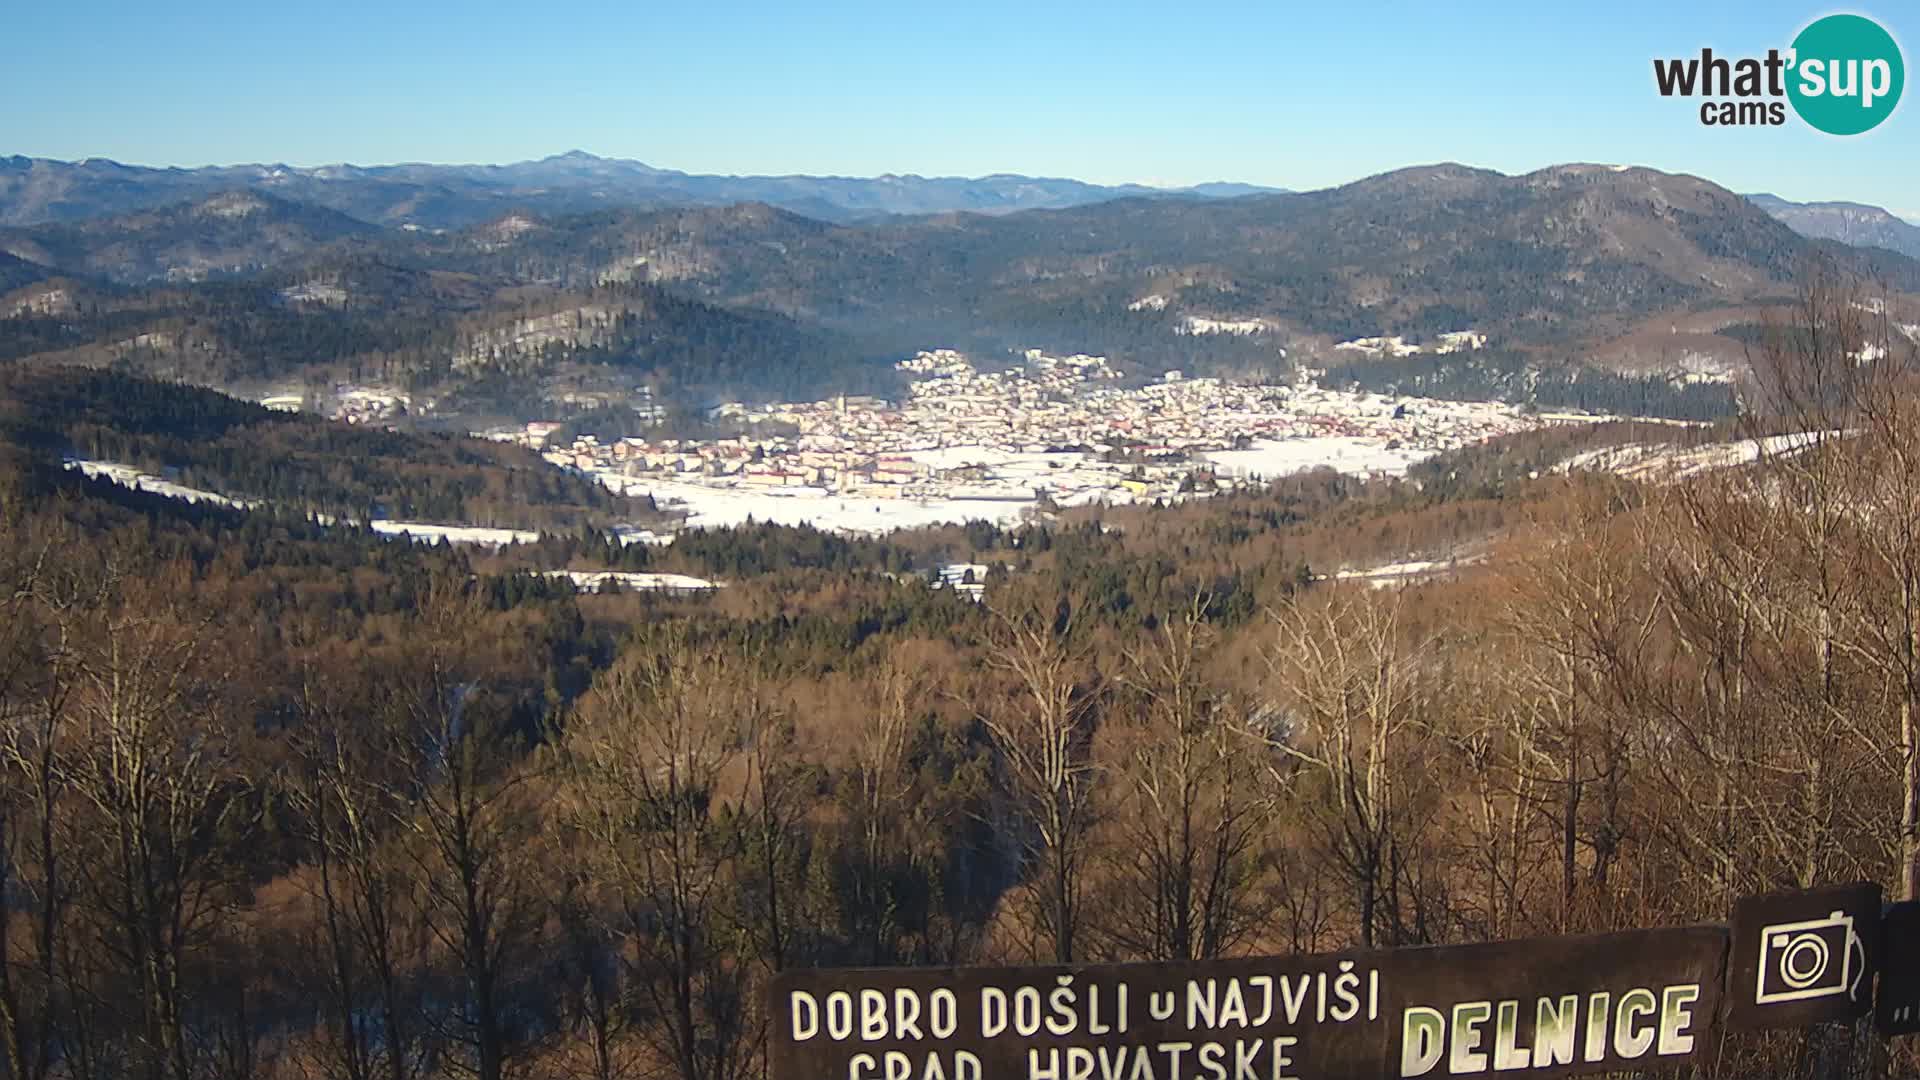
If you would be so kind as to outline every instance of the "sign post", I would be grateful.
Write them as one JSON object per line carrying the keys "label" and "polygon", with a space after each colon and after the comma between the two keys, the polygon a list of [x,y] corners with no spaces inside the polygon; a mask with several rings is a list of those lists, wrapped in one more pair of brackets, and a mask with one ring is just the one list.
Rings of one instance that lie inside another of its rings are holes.
{"label": "sign post", "polygon": [[1886,1037],[1920,1033],[1920,901],[1904,901],[1890,905],[1882,921],[1882,967],[1880,984],[1876,998],[1876,1020],[1880,1033]]}

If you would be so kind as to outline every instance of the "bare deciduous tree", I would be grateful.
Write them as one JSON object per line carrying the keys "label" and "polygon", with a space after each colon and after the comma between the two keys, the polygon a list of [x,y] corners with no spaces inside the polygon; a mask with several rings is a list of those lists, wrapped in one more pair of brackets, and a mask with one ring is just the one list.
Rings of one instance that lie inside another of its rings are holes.
{"label": "bare deciduous tree", "polygon": [[1269,860],[1264,841],[1280,792],[1265,761],[1269,746],[1249,730],[1246,706],[1208,677],[1205,667],[1219,640],[1205,618],[1206,596],[1196,596],[1185,610],[1165,619],[1149,642],[1128,654],[1117,680],[1127,695],[1107,730],[1116,746],[1113,779],[1121,789],[1116,809],[1117,893],[1105,930],[1122,955],[1161,960],[1210,959],[1230,952],[1261,922],[1256,888]]}
{"label": "bare deciduous tree", "polygon": [[1422,788],[1428,769],[1423,759],[1432,735],[1425,712],[1429,695],[1423,643],[1405,641],[1398,591],[1342,590],[1302,599],[1275,613],[1276,639],[1267,656],[1272,685],[1285,714],[1283,729],[1273,733],[1273,745],[1319,774],[1326,782],[1325,795],[1311,807],[1321,820],[1331,865],[1352,890],[1361,942],[1366,948],[1427,939],[1427,908],[1417,878],[1417,860],[1428,813]]}
{"label": "bare deciduous tree", "polygon": [[527,753],[527,739],[472,665],[465,647],[478,614],[478,600],[463,581],[438,580],[421,605],[423,638],[409,663],[410,682],[396,688],[393,719],[382,726],[389,787],[381,802],[392,809],[420,893],[426,925],[458,968],[463,994],[450,1032],[470,1049],[471,1068],[479,1080],[501,1080],[519,1046],[509,1026],[508,984],[523,968],[549,914],[529,856],[536,852],[542,826],[536,785],[542,781],[539,761]]}
{"label": "bare deciduous tree", "polygon": [[[297,702],[299,727],[290,735],[296,764],[285,783],[290,807],[311,850],[332,1019],[336,1069],[347,1080],[411,1080],[418,1068],[420,1031],[406,967],[422,960],[417,887],[394,842],[395,824],[411,814],[391,770],[402,762],[380,752],[393,749],[392,733],[382,726],[397,722],[402,712],[366,687],[342,687],[310,669]],[[387,705],[356,713],[354,703]]]}
{"label": "bare deciduous tree", "polygon": [[750,1045],[746,970],[726,931],[740,846],[739,833],[722,819],[726,783],[740,763],[743,715],[759,706],[754,689],[725,655],[693,643],[679,632],[643,641],[602,677],[569,726],[565,744],[569,794],[565,825],[579,838],[582,856],[610,891],[612,927],[627,945],[635,990],[650,1019],[644,1027],[663,1059],[686,1080],[732,1080],[746,1073],[755,1048]]}
{"label": "bare deciduous tree", "polygon": [[187,609],[140,594],[148,583],[132,584],[95,614],[79,655],[72,741],[61,767],[97,830],[98,851],[85,862],[85,897],[96,913],[97,945],[119,970],[132,997],[135,1070],[149,1080],[187,1080],[199,1072],[187,1031],[190,991],[183,981],[190,954],[222,915],[239,902],[230,830],[243,827],[250,808],[233,719],[221,691],[243,685],[214,639],[211,609]]}
{"label": "bare deciduous tree", "polygon": [[987,658],[989,665],[1012,683],[1012,697],[994,702],[980,714],[1002,760],[1016,814],[1033,838],[1024,846],[1035,871],[1030,887],[1036,896],[1035,920],[1055,962],[1070,963],[1076,960],[1088,832],[1092,824],[1095,771],[1092,744],[1098,720],[1096,704],[1100,689],[1086,634],[1077,625],[1070,600],[1056,605],[1032,594],[1010,598],[1003,592],[991,611],[993,634]]}

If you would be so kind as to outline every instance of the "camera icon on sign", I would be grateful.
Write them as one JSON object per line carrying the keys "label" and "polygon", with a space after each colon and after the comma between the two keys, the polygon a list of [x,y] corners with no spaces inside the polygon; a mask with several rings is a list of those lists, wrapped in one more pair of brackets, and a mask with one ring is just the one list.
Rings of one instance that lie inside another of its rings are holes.
{"label": "camera icon on sign", "polygon": [[1853,917],[1838,910],[1826,918],[1766,926],[1761,929],[1761,947],[1755,1003],[1760,1004],[1780,1003],[1843,995],[1856,1000],[1865,968],[1865,947],[1854,929]]}

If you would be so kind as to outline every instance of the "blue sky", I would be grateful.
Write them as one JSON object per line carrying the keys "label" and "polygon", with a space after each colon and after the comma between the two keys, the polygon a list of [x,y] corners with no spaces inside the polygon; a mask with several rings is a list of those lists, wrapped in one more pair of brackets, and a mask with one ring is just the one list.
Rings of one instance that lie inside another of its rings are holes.
{"label": "blue sky", "polygon": [[1786,2],[1430,3],[1007,3],[632,2],[526,6],[485,1],[285,4],[141,3],[14,4],[0,39],[0,152],[63,158],[97,156],[144,164],[512,161],[577,148],[695,172],[970,175],[1001,171],[1171,185],[1223,178],[1297,188],[1323,187],[1403,165],[1453,160],[1513,173],[1564,161],[1628,162],[1699,174],[1739,190],[1769,190],[1793,199],[1857,199],[1920,217],[1920,121],[1911,102],[1872,134],[1841,141],[1791,121],[1786,128],[1710,129],[1699,124],[1696,104],[1657,97],[1650,72],[1654,56],[1765,53],[1822,13],[1849,9],[1881,20],[1915,58],[1920,6],[1883,0],[1841,8]]}

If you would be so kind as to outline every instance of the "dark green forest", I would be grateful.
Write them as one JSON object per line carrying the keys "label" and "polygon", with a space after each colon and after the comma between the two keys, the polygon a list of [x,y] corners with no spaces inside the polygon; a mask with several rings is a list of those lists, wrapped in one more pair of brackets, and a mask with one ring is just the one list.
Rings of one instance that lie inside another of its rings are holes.
{"label": "dark green forest", "polygon": [[190,385],[135,378],[104,371],[70,369],[0,369],[0,437],[42,453],[126,464],[237,500],[268,502],[271,511],[303,518],[316,515],[358,522],[384,519],[564,531],[580,526],[649,521],[650,503],[618,497],[592,479],[556,470],[526,449],[461,436],[402,433],[330,422],[310,415],[279,412]]}

